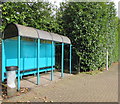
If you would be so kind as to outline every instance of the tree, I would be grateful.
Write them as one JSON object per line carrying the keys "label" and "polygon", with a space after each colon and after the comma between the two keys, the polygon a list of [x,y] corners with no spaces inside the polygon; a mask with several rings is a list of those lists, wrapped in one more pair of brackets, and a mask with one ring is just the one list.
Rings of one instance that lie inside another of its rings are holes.
{"label": "tree", "polygon": [[42,30],[54,32],[55,30],[56,32],[57,26],[55,18],[55,15],[53,13],[55,8],[54,5],[48,2],[35,2],[31,3],[17,2],[5,2],[7,3],[3,3],[2,8],[2,26],[0,28],[2,32],[6,25],[7,24],[13,22],[19,24],[27,26],[29,26]]}
{"label": "tree", "polygon": [[116,33],[117,29],[116,20],[116,14],[115,10],[114,3],[110,2],[106,3],[107,2],[67,2],[65,3],[61,3],[61,6],[57,14],[57,19],[60,26],[61,27],[59,27],[61,31],[58,31],[58,33],[68,36],[71,40],[73,45],[73,49],[74,55],[75,53],[78,58],[78,60],[77,65],[74,61],[75,65],[76,70],[77,69],[80,67],[81,71],[87,71],[99,69],[103,67],[105,67],[106,61],[106,52],[108,49],[109,53],[109,65],[113,62],[115,61],[113,55],[114,50]]}

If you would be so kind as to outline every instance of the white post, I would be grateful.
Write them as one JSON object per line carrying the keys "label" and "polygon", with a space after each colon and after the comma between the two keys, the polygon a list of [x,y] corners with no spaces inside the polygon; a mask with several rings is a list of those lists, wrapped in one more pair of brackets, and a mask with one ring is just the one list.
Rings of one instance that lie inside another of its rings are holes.
{"label": "white post", "polygon": [[106,70],[108,70],[108,51],[107,49],[106,60]]}

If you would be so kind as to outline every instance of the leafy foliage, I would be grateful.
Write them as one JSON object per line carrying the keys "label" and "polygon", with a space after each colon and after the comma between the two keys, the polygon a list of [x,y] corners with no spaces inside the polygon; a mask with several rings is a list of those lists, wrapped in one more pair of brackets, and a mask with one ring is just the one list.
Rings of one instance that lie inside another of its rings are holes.
{"label": "leafy foliage", "polygon": [[[106,61],[106,52],[108,49],[109,55],[109,65],[113,62],[119,61],[118,60],[118,40],[120,37],[120,19],[118,24],[118,19],[116,16],[115,8],[114,3],[110,2],[109,3],[103,2],[69,2],[61,3],[60,8],[56,9],[56,7],[52,4],[48,2],[40,2],[36,3],[36,2],[31,3],[15,2],[6,2],[1,6],[2,8],[2,26],[0,26],[0,32],[4,29],[6,24],[12,22],[20,24],[27,26],[30,26],[38,29],[47,31],[51,32],[55,32],[69,37],[71,39],[73,46],[73,60],[74,67],[75,69],[79,69],[82,71],[87,71],[99,69],[103,67],[105,67]],[[68,54],[68,50],[64,52]]]}
{"label": "leafy foliage", "polygon": [[110,2],[109,3],[103,2],[68,2],[64,3],[61,3],[61,6],[57,14],[58,23],[59,23],[61,29],[62,30],[57,32],[60,33],[69,37],[72,41],[73,47],[73,51],[79,59],[80,60],[76,63],[74,60],[75,65],[74,65],[77,70],[80,67],[81,71],[85,71],[94,70],[98,69],[102,67],[105,67],[106,61],[106,52],[108,49],[109,55],[109,65],[113,62],[117,61],[118,53],[117,54],[118,51],[116,47],[119,47],[115,44],[117,44],[116,40],[118,39],[117,36],[117,27],[116,14],[115,10],[114,3]]}
{"label": "leafy foliage", "polygon": [[29,26],[39,29],[54,32],[52,31],[56,31],[57,27],[58,27],[56,21],[55,17],[53,13],[55,8],[54,9],[54,5],[48,2],[40,2],[36,3],[36,2],[31,3],[17,2],[7,2],[2,5],[2,27],[0,27],[0,29],[2,32],[4,28],[7,23],[11,23],[12,22],[20,24],[27,26]]}

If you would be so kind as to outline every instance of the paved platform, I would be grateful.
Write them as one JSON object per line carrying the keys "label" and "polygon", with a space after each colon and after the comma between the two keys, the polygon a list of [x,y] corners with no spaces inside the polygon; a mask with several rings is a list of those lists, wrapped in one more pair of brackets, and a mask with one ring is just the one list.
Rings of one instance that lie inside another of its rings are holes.
{"label": "paved platform", "polygon": [[22,86],[31,88],[31,91],[25,94],[23,94],[20,96],[14,97],[3,101],[6,102],[117,102],[118,100],[118,65],[116,62],[115,65],[114,63],[110,69],[109,67],[109,71],[104,71],[101,73],[95,75],[79,74],[75,75],[65,74],[65,77],[61,79],[60,74],[59,72],[55,72],[54,79],[54,81],[50,81],[50,74],[46,74],[41,76],[41,85],[36,85],[36,77],[32,77],[27,79],[22,80],[21,85]]}
{"label": "paved platform", "polygon": [[[40,74],[40,85],[37,85],[37,76],[36,75],[32,76],[24,77],[23,78],[21,81],[21,87],[24,87],[31,88],[31,89],[36,87],[37,86],[46,86],[53,83],[53,82],[57,82],[57,81],[61,80],[61,72],[54,72],[53,76],[53,80],[51,82],[51,72],[48,72]],[[70,76],[70,74],[66,73],[64,73],[64,78],[67,78],[65,77]]]}

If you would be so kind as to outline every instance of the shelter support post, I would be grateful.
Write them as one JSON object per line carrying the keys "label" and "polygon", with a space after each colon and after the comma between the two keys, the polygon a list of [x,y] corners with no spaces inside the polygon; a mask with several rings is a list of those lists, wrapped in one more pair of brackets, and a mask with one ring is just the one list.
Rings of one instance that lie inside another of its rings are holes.
{"label": "shelter support post", "polygon": [[38,39],[37,47],[38,45],[37,49],[38,47],[37,52],[37,85],[41,84],[40,83],[40,79],[39,68],[40,56],[40,39]]}
{"label": "shelter support post", "polygon": [[2,83],[4,80],[4,72],[5,66],[5,62],[4,57],[5,59],[4,54],[4,40],[2,40]]}
{"label": "shelter support post", "polygon": [[20,42],[21,38],[22,37],[18,36],[18,82],[17,87],[19,88],[17,88],[19,92],[20,88],[20,68],[21,70],[20,65],[20,56],[21,52],[20,45],[21,43]]}
{"label": "shelter support post", "polygon": [[55,79],[52,77],[54,76],[53,73],[54,75],[53,70],[53,58],[54,60],[53,56],[53,52],[54,46],[53,48],[54,42],[52,40],[51,49],[51,80]]}
{"label": "shelter support post", "polygon": [[70,43],[70,67],[69,65],[70,69],[70,75],[71,73],[71,64],[72,52],[72,45]]}
{"label": "shelter support post", "polygon": [[[1,68],[0,73],[0,83],[1,85],[2,81],[2,43],[0,43],[0,70]],[[2,95],[2,86],[0,85],[0,99],[1,98],[3,97],[1,97]],[[1,102],[2,98],[1,100],[0,101]]]}
{"label": "shelter support post", "polygon": [[61,77],[64,77],[64,72],[63,74],[64,66],[64,43],[62,43],[62,54],[61,67]]}
{"label": "shelter support post", "polygon": [[56,65],[56,59],[55,55],[56,51],[56,43],[54,41],[54,57],[53,55],[54,59],[54,65]]}

